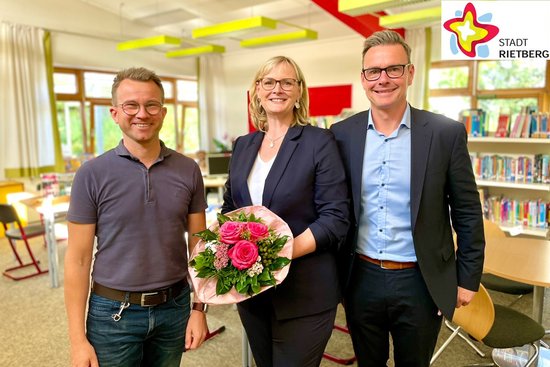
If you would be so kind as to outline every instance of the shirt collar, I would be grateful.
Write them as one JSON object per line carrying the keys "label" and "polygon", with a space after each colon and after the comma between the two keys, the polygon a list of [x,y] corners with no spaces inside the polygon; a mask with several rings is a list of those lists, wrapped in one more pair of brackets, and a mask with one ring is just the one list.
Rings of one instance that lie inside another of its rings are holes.
{"label": "shirt collar", "polygon": [[[400,123],[399,128],[404,127],[410,129],[411,125],[411,113],[410,106],[407,102],[407,106],[403,116]],[[368,120],[368,124],[367,129],[375,129],[374,127],[372,113],[372,109],[369,109]]]}
{"label": "shirt collar", "polygon": [[[118,145],[114,149],[116,154],[120,156],[128,157],[134,160],[139,160],[131,154],[124,145],[122,139],[121,139]],[[161,139],[160,143],[161,147],[161,152],[160,150],[158,161],[162,160],[167,157],[171,154],[170,149],[168,149],[165,145]]]}

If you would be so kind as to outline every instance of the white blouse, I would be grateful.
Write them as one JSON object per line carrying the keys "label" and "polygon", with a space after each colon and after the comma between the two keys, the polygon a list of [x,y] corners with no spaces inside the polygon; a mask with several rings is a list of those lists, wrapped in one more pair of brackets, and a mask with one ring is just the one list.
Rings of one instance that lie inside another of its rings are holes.
{"label": "white blouse", "polygon": [[270,170],[276,157],[276,155],[271,159],[265,163],[261,158],[259,152],[255,161],[251,171],[247,180],[247,182],[253,206],[254,205],[262,205],[262,200],[265,183],[265,181]]}

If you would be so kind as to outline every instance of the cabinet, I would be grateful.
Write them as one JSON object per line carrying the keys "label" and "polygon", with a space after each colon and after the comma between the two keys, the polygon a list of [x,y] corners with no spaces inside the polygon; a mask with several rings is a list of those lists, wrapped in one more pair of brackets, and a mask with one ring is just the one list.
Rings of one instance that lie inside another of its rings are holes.
{"label": "cabinet", "polygon": [[[550,155],[550,139],[514,138],[474,137],[469,137],[468,142],[468,147],[471,154],[483,155],[492,154],[504,156],[533,156],[539,154],[546,155]],[[521,201],[539,201],[546,204],[550,203],[550,182],[537,183],[529,182],[513,182],[507,181],[503,178],[497,179],[499,180],[483,178],[476,175],[476,181],[478,186],[485,196],[496,197],[504,197]],[[549,238],[549,230],[547,225],[534,227],[517,223],[501,223],[501,228],[505,231],[515,235],[516,234],[545,238]],[[546,223],[548,223],[548,204],[544,213]]]}
{"label": "cabinet", "polygon": [[[20,182],[12,181],[0,181],[0,203],[4,204],[7,203],[7,195],[10,193],[19,192],[24,191],[24,184]],[[2,225],[0,223],[0,238],[4,237],[4,229]]]}

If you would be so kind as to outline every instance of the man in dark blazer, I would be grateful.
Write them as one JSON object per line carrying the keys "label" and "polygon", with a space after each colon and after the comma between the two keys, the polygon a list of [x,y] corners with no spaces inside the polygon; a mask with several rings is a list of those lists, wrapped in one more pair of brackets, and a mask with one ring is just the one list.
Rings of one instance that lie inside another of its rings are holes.
{"label": "man in dark blazer", "polygon": [[[463,125],[446,117],[411,107],[406,100],[407,87],[412,83],[415,70],[410,60],[410,48],[399,34],[389,30],[375,33],[366,39],[363,52],[362,84],[372,107],[332,126],[344,163],[352,199],[352,223],[345,248],[342,252],[342,277],[345,289],[345,310],[359,366],[385,366],[389,357],[389,334],[393,340],[395,366],[429,366],[441,324],[441,314],[451,320],[455,308],[469,303],[478,289],[484,261],[484,243],[482,211],[467,148],[467,135]],[[452,228],[457,234],[457,246],[455,251]]]}

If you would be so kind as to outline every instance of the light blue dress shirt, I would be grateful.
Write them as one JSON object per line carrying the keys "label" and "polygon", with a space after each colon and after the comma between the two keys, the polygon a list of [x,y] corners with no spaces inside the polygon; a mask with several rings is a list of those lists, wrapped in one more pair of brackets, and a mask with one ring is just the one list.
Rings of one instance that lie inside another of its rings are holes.
{"label": "light blue dress shirt", "polygon": [[413,243],[411,227],[410,193],[411,161],[411,136],[410,107],[408,105],[399,127],[388,136],[384,135],[376,130],[374,126],[371,112],[369,112],[369,119],[363,163],[362,185],[357,252],[375,259],[403,262],[412,262],[417,261]]}

